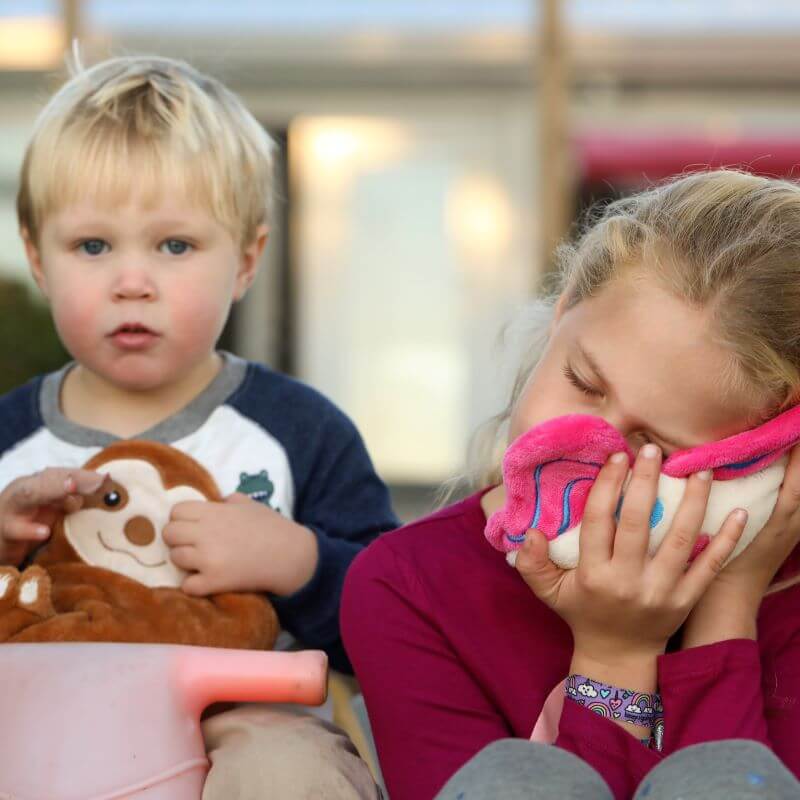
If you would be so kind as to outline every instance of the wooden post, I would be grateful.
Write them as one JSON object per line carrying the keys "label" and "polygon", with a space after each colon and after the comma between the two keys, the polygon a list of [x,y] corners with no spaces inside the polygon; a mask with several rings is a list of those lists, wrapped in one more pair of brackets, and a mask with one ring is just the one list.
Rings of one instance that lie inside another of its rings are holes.
{"label": "wooden post", "polygon": [[572,204],[572,184],[569,166],[569,79],[565,35],[562,17],[562,0],[539,0],[538,40],[535,85],[539,135],[538,167],[539,171],[538,213],[541,224],[535,268],[538,278],[552,267],[554,247],[567,234],[571,220]]}

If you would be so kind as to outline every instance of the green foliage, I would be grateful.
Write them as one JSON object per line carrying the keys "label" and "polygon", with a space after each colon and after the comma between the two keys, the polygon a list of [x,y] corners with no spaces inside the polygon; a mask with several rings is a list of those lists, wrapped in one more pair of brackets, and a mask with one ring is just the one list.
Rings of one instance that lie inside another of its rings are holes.
{"label": "green foliage", "polygon": [[33,296],[27,285],[20,281],[0,276],[0,393],[4,393],[24,383],[36,375],[57,369],[69,360],[69,356],[58,338],[49,310],[43,302]]}

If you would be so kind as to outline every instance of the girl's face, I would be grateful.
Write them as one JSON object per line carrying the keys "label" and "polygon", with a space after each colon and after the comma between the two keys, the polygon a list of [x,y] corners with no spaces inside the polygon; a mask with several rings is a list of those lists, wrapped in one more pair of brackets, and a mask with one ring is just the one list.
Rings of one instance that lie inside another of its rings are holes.
{"label": "girl's face", "polygon": [[579,412],[603,417],[623,434],[634,451],[647,442],[656,443],[665,454],[729,436],[747,429],[758,421],[766,405],[765,399],[731,386],[732,362],[730,352],[712,339],[707,310],[691,307],[647,279],[626,278],[608,285],[596,295],[557,316],[544,354],[525,386],[510,421],[510,441],[537,424],[560,415]]}

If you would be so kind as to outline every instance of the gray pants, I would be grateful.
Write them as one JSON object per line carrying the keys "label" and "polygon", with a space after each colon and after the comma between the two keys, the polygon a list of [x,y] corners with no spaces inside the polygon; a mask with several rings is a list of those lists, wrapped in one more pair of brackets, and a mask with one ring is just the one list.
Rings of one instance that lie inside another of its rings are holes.
{"label": "gray pants", "polygon": [[[519,739],[505,739],[489,745],[466,764],[449,780],[434,800],[613,800],[608,786],[595,770],[576,756],[560,748]],[[728,740],[701,744],[683,749],[666,758],[645,777],[632,800],[768,800],[799,800],[800,784],[772,752],[759,743],[746,740]]]}

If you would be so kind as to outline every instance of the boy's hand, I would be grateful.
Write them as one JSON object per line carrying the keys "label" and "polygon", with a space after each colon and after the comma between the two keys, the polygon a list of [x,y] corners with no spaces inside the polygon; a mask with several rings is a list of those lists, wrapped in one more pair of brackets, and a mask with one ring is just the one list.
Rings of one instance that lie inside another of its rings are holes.
{"label": "boy's hand", "polygon": [[0,494],[0,563],[19,565],[32,548],[49,537],[52,526],[60,514],[76,511],[82,506],[84,497],[93,494],[102,486],[106,476],[87,470],[63,468],[48,468],[36,474],[20,477],[9,484]]}
{"label": "boy's hand", "polygon": [[284,517],[276,511],[241,494],[233,494],[221,502],[183,502],[173,507],[170,520],[162,534],[174,564],[191,573],[185,580],[182,587],[187,594],[206,595],[230,591],[272,592],[284,596],[292,594],[308,582],[316,568],[318,557],[316,538],[310,530]]}

